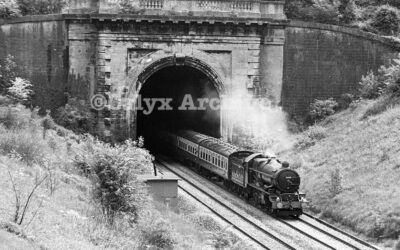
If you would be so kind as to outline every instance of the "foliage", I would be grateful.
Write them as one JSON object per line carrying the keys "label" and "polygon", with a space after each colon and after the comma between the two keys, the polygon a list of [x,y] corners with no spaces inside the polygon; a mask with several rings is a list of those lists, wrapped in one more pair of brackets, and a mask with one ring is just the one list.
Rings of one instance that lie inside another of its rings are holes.
{"label": "foliage", "polygon": [[144,226],[144,227],[141,231],[141,242],[140,249],[168,250],[173,250],[176,242],[171,232],[172,231],[171,226],[168,225],[166,221],[160,219],[156,219],[155,221]]}
{"label": "foliage", "polygon": [[374,99],[380,96],[384,91],[385,86],[384,85],[380,80],[379,82],[378,76],[375,75],[373,71],[370,71],[366,76],[362,76],[361,82],[358,84],[360,85],[359,92],[361,97],[367,99]]}
{"label": "foliage", "polygon": [[51,129],[55,129],[56,127],[56,125],[53,119],[50,115],[50,111],[47,111],[47,113],[45,117],[41,120],[41,125],[43,128],[43,138],[45,139],[47,131]]}
{"label": "foliage", "polygon": [[0,95],[6,95],[7,93],[8,88],[12,86],[12,83],[15,79],[17,77],[18,69],[17,65],[13,56],[9,55],[4,59],[0,59]]}
{"label": "foliage", "polygon": [[288,18],[291,19],[301,19],[302,17],[301,10],[305,8],[310,7],[313,5],[313,1],[311,0],[294,0],[290,1],[286,1],[285,4],[285,12]]}
{"label": "foliage", "polygon": [[84,167],[84,170],[94,177],[95,186],[94,195],[95,199],[102,205],[104,215],[108,218],[111,224],[112,224],[116,215],[129,215],[134,223],[137,219],[139,209],[146,205],[148,201],[144,184],[137,179],[137,174],[151,173],[151,163],[152,159],[148,153],[143,149],[137,147],[135,142],[129,140],[121,145],[111,146],[94,139],[87,138],[86,147],[81,155],[80,153],[75,161],[77,166]]}
{"label": "foliage", "polygon": [[371,116],[377,115],[382,113],[389,109],[390,108],[400,104],[400,99],[396,97],[390,96],[385,95],[380,98],[369,107],[368,108],[365,112],[362,117],[362,119],[365,119]]}
{"label": "foliage", "polygon": [[84,100],[79,100],[76,98],[69,98],[68,102],[65,107],[61,107],[56,111],[55,118],[55,122],[60,125],[64,127],[77,133],[83,133],[92,132],[95,126],[95,122],[94,115],[86,104]]}
{"label": "foliage", "polygon": [[400,53],[397,58],[393,59],[390,65],[388,66],[382,66],[379,71],[380,75],[381,73],[382,81],[387,88],[386,92],[387,94],[396,96],[400,96]]}
{"label": "foliage", "polygon": [[399,30],[399,25],[400,21],[399,10],[395,8],[388,5],[384,5],[380,7],[379,7],[376,12],[372,19],[371,26],[376,29],[380,32],[386,35],[391,35],[396,34]]}
{"label": "foliage", "polygon": [[338,100],[338,109],[343,110],[349,108],[352,103],[356,100],[356,98],[353,94],[347,93],[343,93]]}
{"label": "foliage", "polygon": [[303,20],[306,21],[317,22],[331,24],[338,24],[339,22],[339,13],[336,7],[332,5],[328,4],[322,3],[320,4],[315,4],[311,6],[300,9],[298,13],[298,18]]}
{"label": "foliage", "polygon": [[119,2],[119,7],[122,13],[130,13],[135,9],[132,5],[132,4],[131,0],[122,0],[120,1]]}
{"label": "foliage", "polygon": [[329,190],[331,194],[332,197],[334,197],[338,195],[342,192],[343,188],[342,187],[342,175],[341,177],[340,169],[337,168],[330,172],[330,183]]}
{"label": "foliage", "polygon": [[319,141],[325,138],[326,138],[327,134],[326,129],[323,127],[316,125],[315,125],[311,127],[301,135],[296,144],[295,147],[300,150],[303,150],[312,146],[313,146]]}
{"label": "foliage", "polygon": [[387,66],[383,66],[378,70],[378,74],[376,75],[371,71],[367,75],[362,77],[360,84],[360,97],[367,99],[375,99],[385,94],[393,96],[400,96],[400,53],[397,58],[393,59],[391,63]]}
{"label": "foliage", "polygon": [[344,24],[348,24],[354,21],[356,18],[355,10],[356,8],[354,0],[340,0],[340,3],[338,7],[338,10],[340,14],[339,19],[340,23]]}
{"label": "foliage", "polygon": [[16,0],[0,0],[0,19],[3,19],[16,17],[20,16],[20,13]]}
{"label": "foliage", "polygon": [[60,13],[62,9],[66,4],[66,0],[17,0],[18,5],[21,13],[23,15],[38,15],[51,14]]}
{"label": "foliage", "polygon": [[9,132],[3,128],[0,128],[0,153],[5,154],[12,154],[17,153],[21,158],[21,160],[25,162],[29,165],[42,162],[44,156],[44,152],[47,147],[40,139],[38,136],[30,134],[30,130],[22,130],[14,132]]}
{"label": "foliage", "polygon": [[20,103],[25,103],[23,104],[29,103],[33,93],[32,89],[32,84],[27,80],[23,79],[19,77],[17,77],[11,82],[11,86],[8,89],[8,96],[16,101]]}
{"label": "foliage", "polygon": [[331,98],[324,100],[320,100],[316,99],[313,103],[310,104],[309,118],[311,123],[317,122],[322,120],[331,115],[333,115],[338,107],[338,103],[332,98]]}
{"label": "foliage", "polygon": [[[15,208],[13,222],[19,225],[21,225],[24,221],[27,215],[27,212],[32,202],[32,199],[34,199],[34,195],[37,190],[44,182],[48,177],[47,175],[42,175],[38,173],[37,172],[32,186],[29,190],[27,197],[24,200],[21,192],[20,187],[18,187],[10,171],[8,171],[9,177],[12,184],[12,189],[14,193],[15,199]],[[35,213],[34,216],[36,215]]]}

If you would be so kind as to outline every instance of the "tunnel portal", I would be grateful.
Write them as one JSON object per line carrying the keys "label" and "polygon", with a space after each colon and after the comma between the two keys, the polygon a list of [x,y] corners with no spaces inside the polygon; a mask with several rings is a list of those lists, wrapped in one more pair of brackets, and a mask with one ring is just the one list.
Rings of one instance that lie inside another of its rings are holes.
{"label": "tunnel portal", "polygon": [[[139,93],[139,100],[142,109],[137,111],[137,135],[145,138],[149,138],[158,130],[169,130],[173,131],[183,129],[190,129],[218,138],[221,136],[221,121],[219,108],[213,108],[207,102],[202,106],[198,99],[216,100],[217,104],[220,98],[219,94],[212,80],[199,70],[189,66],[170,66],[159,70],[149,77],[145,82]],[[149,105],[157,100],[169,100],[168,107],[163,105],[161,101],[157,102],[152,110]],[[193,110],[189,104],[192,99],[193,103],[197,110]]]}

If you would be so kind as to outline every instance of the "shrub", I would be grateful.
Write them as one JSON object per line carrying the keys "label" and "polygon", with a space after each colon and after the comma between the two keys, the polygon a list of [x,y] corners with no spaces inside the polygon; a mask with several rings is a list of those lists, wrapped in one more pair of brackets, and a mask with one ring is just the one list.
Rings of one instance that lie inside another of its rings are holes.
{"label": "shrub", "polygon": [[352,103],[356,100],[354,95],[352,94],[346,93],[341,95],[338,101],[338,109],[343,110],[349,108],[351,103]]}
{"label": "shrub", "polygon": [[322,4],[304,8],[300,11],[300,15],[301,15],[303,20],[330,24],[338,24],[339,22],[339,13],[336,7],[332,5],[328,4]]}
{"label": "shrub", "polygon": [[289,19],[300,19],[302,18],[301,11],[303,8],[312,6],[313,5],[313,1],[311,0],[294,0],[290,1],[286,1],[285,4],[285,13]]}
{"label": "shrub", "polygon": [[20,16],[20,12],[18,6],[16,2],[16,0],[0,0],[0,19],[4,19],[9,18],[16,17]]}
{"label": "shrub", "polygon": [[0,152],[7,155],[14,154],[18,155],[21,159],[29,165],[36,163],[40,163],[43,161],[47,145],[45,145],[41,138],[36,135],[34,135],[28,130],[21,130],[13,131],[2,129],[0,127]]}
{"label": "shrub", "polygon": [[53,129],[53,130],[56,129],[56,125],[54,121],[50,115],[50,111],[47,111],[47,115],[40,121],[42,122],[40,122],[43,129],[43,138],[45,139],[47,131]]}
{"label": "shrub", "polygon": [[20,11],[22,15],[38,15],[51,14],[60,13],[63,8],[66,4],[65,0],[17,0],[18,5]]}
{"label": "shrub", "polygon": [[316,125],[311,127],[305,132],[302,135],[298,140],[295,146],[297,149],[302,150],[315,145],[317,141],[324,139],[327,135],[326,129],[323,127]]}
{"label": "shrub", "polygon": [[395,97],[389,96],[383,96],[383,97],[379,99],[368,108],[364,114],[363,113],[362,119],[365,119],[371,116],[377,115],[384,112],[389,109],[389,108],[400,104],[400,99]]}
{"label": "shrub", "polygon": [[342,186],[342,177],[340,171],[341,170],[337,168],[331,172],[330,175],[330,183],[329,190],[331,194],[332,197],[334,197],[341,193],[343,189]]}
{"label": "shrub", "polygon": [[355,4],[354,0],[340,0],[340,4],[339,5],[338,10],[340,14],[339,19],[340,23],[344,24],[348,24],[352,22],[356,19],[355,8]]}
{"label": "shrub", "polygon": [[393,59],[390,65],[386,67],[387,66],[382,66],[379,71],[382,76],[382,80],[387,89],[386,93],[391,95],[400,96],[400,53],[399,56],[395,59]]}
{"label": "shrub", "polygon": [[14,81],[17,75],[18,71],[19,71],[14,59],[15,58],[10,55],[9,55],[4,59],[0,59],[0,94],[5,95],[7,94],[8,88],[12,86],[12,81]]}
{"label": "shrub", "polygon": [[158,220],[145,226],[141,231],[141,244],[140,249],[144,249],[165,250],[173,250],[176,243],[176,241],[171,233],[172,229],[167,223],[162,220],[158,219]]}
{"label": "shrub", "polygon": [[12,99],[13,99],[17,102],[24,104],[26,104],[30,103],[30,102],[33,92],[31,89],[32,85],[28,80],[23,79],[19,77],[17,77],[12,81],[11,82],[11,86],[7,89],[8,91],[8,96]]}
{"label": "shrub", "polygon": [[398,57],[392,60],[388,66],[383,66],[378,70],[378,74],[376,75],[371,71],[365,76],[363,76],[361,82],[359,83],[360,87],[359,90],[361,98],[370,99],[374,99],[379,97],[384,94],[396,96],[400,96],[400,54]]}
{"label": "shrub", "polygon": [[65,107],[62,107],[57,110],[55,116],[55,122],[60,125],[64,127],[77,133],[83,133],[92,132],[95,125],[95,120],[94,115],[86,104],[85,101],[79,100],[76,98],[69,98],[68,102]]}
{"label": "shrub", "polygon": [[372,19],[372,21],[371,26],[376,29],[380,32],[387,35],[392,35],[398,32],[399,30],[400,17],[397,9],[388,5],[384,5],[380,7],[379,7]]}
{"label": "shrub", "polygon": [[104,215],[108,218],[111,225],[114,221],[115,216],[120,215],[129,215],[134,223],[138,217],[138,210],[147,204],[148,198],[144,184],[136,178],[138,174],[150,173],[152,169],[152,158],[146,150],[136,147],[132,141],[128,141],[124,144],[113,147],[109,145],[93,139],[88,135],[86,141],[82,149],[82,154],[77,156],[76,163],[77,167],[84,167],[86,172],[93,177],[95,184],[94,197],[102,206]]}
{"label": "shrub", "polygon": [[385,4],[390,5],[395,7],[400,8],[400,2],[397,0],[377,0],[377,3],[381,5]]}
{"label": "shrub", "polygon": [[246,249],[247,246],[244,246],[238,237],[231,232],[226,230],[229,228],[225,228],[225,229],[215,232],[211,233],[210,240],[210,245],[215,249],[219,250],[228,249],[233,250]]}
{"label": "shrub", "polygon": [[27,109],[21,105],[15,105],[17,106],[1,107],[0,108],[0,123],[8,129],[21,129],[27,126],[31,121],[31,114],[30,110]]}
{"label": "shrub", "polygon": [[329,116],[334,114],[335,113],[338,106],[338,103],[332,98],[330,98],[326,100],[320,100],[316,99],[313,103],[310,104],[310,108],[309,115],[310,122],[317,122],[322,120]]}
{"label": "shrub", "polygon": [[366,76],[362,76],[362,80],[359,84],[360,86],[359,90],[360,94],[361,97],[367,99],[374,99],[380,96],[384,92],[385,86],[379,79],[371,70]]}

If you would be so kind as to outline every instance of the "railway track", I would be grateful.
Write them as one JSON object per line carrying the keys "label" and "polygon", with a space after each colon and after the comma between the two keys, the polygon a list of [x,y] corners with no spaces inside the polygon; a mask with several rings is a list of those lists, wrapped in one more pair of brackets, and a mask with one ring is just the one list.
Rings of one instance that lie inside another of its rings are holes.
{"label": "railway track", "polygon": [[[169,167],[167,164],[157,161],[159,165],[163,166],[164,168],[173,173],[186,182],[189,185],[185,185],[181,183],[178,184],[179,189],[183,191],[207,208],[224,221],[229,224],[235,229],[247,237],[261,248],[264,249],[286,249],[295,250],[296,248],[287,243],[272,233],[267,231],[266,229],[239,213],[223,202],[206,192],[188,179],[188,178],[177,171]],[[197,195],[193,193],[193,188],[209,199],[201,198]],[[224,209],[216,208],[215,204],[216,204]],[[210,204],[210,199],[214,204],[214,205]],[[238,221],[242,219],[242,222]]]}
{"label": "railway track", "polygon": [[[371,249],[379,250],[379,248],[369,243],[342,230],[334,226],[333,226],[326,222],[307,213],[303,213],[304,216],[308,217],[308,219],[302,218],[298,218],[305,223],[310,225],[314,227],[314,225],[308,220],[315,221],[325,227],[337,232],[341,234],[341,235],[351,239],[360,244],[370,248]],[[320,229],[321,228],[317,229],[320,230]]]}
{"label": "railway track", "polygon": [[[300,219],[285,220],[271,215],[265,214],[266,215],[274,218],[278,222],[288,228],[300,234],[308,240],[313,241],[324,249],[354,249],[358,250],[371,249],[380,249],[371,244],[353,236],[323,221],[308,214],[303,215]],[[218,190],[222,189],[226,192],[229,192],[216,183],[209,180],[186,168],[172,168],[165,165],[168,165],[159,160],[158,162],[165,167],[178,176],[194,186],[197,185],[188,176],[196,175],[196,178],[201,178],[214,186]],[[266,231],[271,237],[279,242],[284,242],[279,239],[279,235],[273,234],[264,227],[262,231]],[[203,193],[207,193],[207,195],[212,196],[200,187],[195,188],[201,189]],[[289,249],[299,249],[292,246],[285,246]],[[253,227],[255,223],[260,228],[262,226],[252,221]],[[240,217],[247,219],[242,213]],[[213,198],[215,200],[221,204],[222,202]],[[238,215],[238,211],[234,212]],[[233,208],[229,209],[233,211]],[[227,206],[227,204],[222,205]]]}

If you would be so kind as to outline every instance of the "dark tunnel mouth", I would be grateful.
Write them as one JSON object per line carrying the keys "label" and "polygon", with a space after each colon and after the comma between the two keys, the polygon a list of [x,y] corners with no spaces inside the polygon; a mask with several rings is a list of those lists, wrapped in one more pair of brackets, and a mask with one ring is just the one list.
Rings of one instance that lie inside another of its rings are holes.
{"label": "dark tunnel mouth", "polygon": [[[215,83],[204,73],[198,69],[188,66],[168,66],[152,74],[144,83],[139,92],[139,100],[142,104],[137,112],[137,137],[143,136],[145,140],[155,136],[157,130],[163,130],[174,131],[184,129],[193,130],[211,136],[219,138],[221,135],[221,111],[219,107],[210,105],[207,102],[203,105],[197,100],[205,98],[210,101],[214,100],[214,104],[218,104],[220,97]],[[201,110],[191,110],[190,99],[193,100],[194,107]],[[150,107],[156,103],[153,109]]]}

